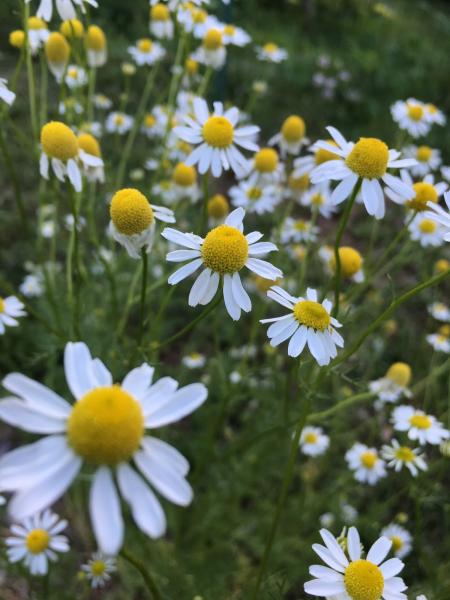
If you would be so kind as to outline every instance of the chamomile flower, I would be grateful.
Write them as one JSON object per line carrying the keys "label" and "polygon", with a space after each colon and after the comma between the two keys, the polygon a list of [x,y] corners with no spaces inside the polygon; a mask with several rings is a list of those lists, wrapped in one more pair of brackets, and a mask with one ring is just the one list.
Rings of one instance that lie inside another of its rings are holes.
{"label": "chamomile flower", "polygon": [[122,135],[126,134],[131,129],[133,125],[134,119],[133,117],[122,112],[113,112],[108,115],[106,120],[105,127],[107,132]]}
{"label": "chamomile flower", "polygon": [[408,167],[416,163],[414,159],[399,159],[400,152],[391,149],[382,141],[376,138],[361,138],[357,143],[349,142],[333,127],[326,127],[337,146],[332,145],[326,142],[317,141],[317,146],[338,155],[338,159],[328,161],[314,169],[311,174],[311,182],[316,183],[326,180],[335,180],[340,181],[331,196],[331,203],[338,205],[349,197],[360,179],[361,183],[361,196],[368,214],[378,219],[383,218],[385,213],[385,204],[383,190],[380,180],[385,184],[387,190],[391,190],[400,197],[406,200],[412,198],[414,194],[411,186],[389,173],[388,169]]}
{"label": "chamomile flower", "polygon": [[374,448],[370,448],[364,444],[356,442],[346,453],[345,456],[349,468],[354,472],[354,476],[357,481],[371,485],[375,485],[380,479],[386,476],[385,463],[378,455],[378,451]]}
{"label": "chamomile flower", "polygon": [[88,80],[87,74],[84,68],[75,65],[69,65],[65,78],[66,85],[71,89],[75,89],[83,86],[87,84]]}
{"label": "chamomile flower", "polygon": [[34,56],[38,52],[40,48],[44,46],[50,34],[46,22],[42,18],[36,17],[30,17],[28,20],[28,36],[31,52]]}
{"label": "chamomile flower", "polygon": [[45,43],[45,51],[48,67],[56,79],[59,84],[65,74],[71,51],[70,45],[62,34],[58,32],[52,32]]}
{"label": "chamomile flower", "polygon": [[199,39],[203,38],[207,30],[217,24],[216,19],[208,15],[207,11],[187,3],[182,5],[181,5],[177,12],[177,19],[183,28],[188,33],[192,33],[195,38]]}
{"label": "chamomile flower", "polygon": [[210,198],[208,200],[207,205],[207,209],[210,226],[218,225],[223,223],[230,212],[230,206],[228,201],[226,197],[222,194],[215,194]]}
{"label": "chamomile flower", "polygon": [[431,128],[432,122],[426,109],[424,102],[411,98],[406,101],[397,101],[391,108],[391,114],[394,121],[396,122],[400,129],[405,130],[414,138],[423,137],[427,135]]}
{"label": "chamomile flower", "polygon": [[381,535],[391,540],[392,544],[391,550],[395,557],[402,558],[409,554],[412,548],[412,536],[406,529],[397,524],[393,523],[386,527],[381,531]]}
{"label": "chamomile flower", "polygon": [[20,292],[25,296],[29,298],[34,297],[38,297],[42,295],[44,291],[43,283],[43,279],[41,274],[28,274],[20,285],[19,288]]}
{"label": "chamomile flower", "polygon": [[112,106],[113,105],[112,100],[105,95],[103,94],[96,94],[94,97],[94,104],[97,109],[104,110],[109,110]]}
{"label": "chamomile flower", "polygon": [[265,147],[260,149],[248,163],[245,175],[252,184],[272,184],[279,183],[282,177],[283,172],[283,168],[280,162],[278,152],[273,148],[269,147]]}
{"label": "chamomile flower", "polygon": [[392,468],[398,473],[404,466],[408,469],[412,476],[417,476],[420,470],[427,471],[427,464],[420,453],[419,449],[403,445],[403,446],[395,439],[391,439],[391,445],[384,445],[381,452],[382,456],[387,462],[387,466]]}
{"label": "chamomile flower", "polygon": [[417,215],[414,219],[408,226],[409,233],[412,240],[419,242],[422,247],[437,247],[442,245],[444,241],[444,232],[442,226],[433,219],[426,216],[426,213],[422,213]]}
{"label": "chamomile flower", "polygon": [[414,182],[407,170],[401,170],[401,179],[405,185],[411,187],[413,192],[412,196],[408,198],[392,189],[386,189],[387,196],[397,204],[403,205],[412,210],[419,212],[426,211],[428,207],[426,203],[432,203],[437,204],[441,195],[445,192],[448,187],[445,182],[435,183],[434,176],[430,174],[426,175],[423,180]]}
{"label": "chamomile flower", "polygon": [[[192,490],[185,479],[190,465],[179,452],[162,440],[146,435],[146,429],[154,429],[177,421],[194,411],[206,400],[207,390],[203,384],[194,383],[179,389],[176,381],[168,376],[152,384],[154,369],[145,363],[129,372],[121,384],[113,384],[113,376],[98,358],[93,359],[85,343],[71,343],[66,344],[64,362],[67,385],[77,401],[73,405],[45,386],[18,373],[7,375],[2,384],[13,396],[0,401],[0,416],[5,422],[29,432],[46,434],[43,439],[3,455],[0,461],[0,488],[14,493],[9,505],[9,512],[14,519],[20,520],[36,513],[57,501],[71,485],[85,462],[94,467],[90,489],[90,515],[94,534],[101,552],[113,556],[121,549],[124,535],[124,523],[115,481],[124,500],[129,506],[136,525],[147,535],[154,538],[162,536],[166,528],[165,514],[147,482],[173,503],[186,507],[192,500]],[[142,476],[131,465],[133,461]]]}
{"label": "chamomile flower", "polygon": [[161,60],[165,55],[166,52],[162,46],[148,38],[143,38],[137,41],[136,45],[128,48],[128,51],[138,66],[146,65],[150,66]]}
{"label": "chamomile flower", "polygon": [[10,528],[12,535],[5,540],[7,551],[8,560],[13,563],[22,561],[32,575],[45,575],[48,571],[48,561],[57,561],[57,553],[64,553],[69,551],[68,538],[60,533],[66,529],[68,524],[66,520],[60,520],[58,516],[49,510],[45,510],[42,514],[38,513],[28,517],[18,524],[14,524]]}
{"label": "chamomile flower", "polygon": [[82,188],[82,178],[80,168],[80,163],[84,167],[90,167],[94,168],[103,166],[103,162],[101,158],[90,154],[81,148],[77,136],[68,126],[61,122],[56,121],[52,121],[42,127],[40,140],[42,151],[40,161],[40,174],[45,179],[49,179],[49,169],[51,164],[52,170],[58,179],[64,183],[66,176],[77,192],[80,192]]}
{"label": "chamomile flower", "polygon": [[296,243],[301,242],[316,241],[319,228],[310,222],[303,219],[295,219],[291,217],[286,218],[281,231],[281,241],[284,245],[292,241]]}
{"label": "chamomile flower", "polygon": [[179,162],[174,168],[172,172],[173,192],[173,197],[175,201],[185,198],[189,198],[192,202],[196,202],[201,196],[201,192],[197,183],[197,172],[193,166],[189,166],[182,162]]}
{"label": "chamomile flower", "polygon": [[290,174],[287,179],[285,189],[284,195],[286,198],[295,200],[297,203],[301,203],[303,197],[310,187],[310,177],[306,174],[298,177],[293,174]]}
{"label": "chamomile flower", "polygon": [[[339,159],[338,155],[326,149],[320,147],[317,142],[308,147],[309,154],[295,159],[293,165],[294,166],[293,173],[294,177],[298,178],[304,175],[310,175],[314,168],[326,162]],[[335,142],[331,139],[325,141],[331,146],[336,146]]]}
{"label": "chamomile flower", "polygon": [[446,322],[450,322],[450,308],[445,304],[441,302],[435,302],[428,306],[428,310],[435,320]]}
{"label": "chamomile flower", "polygon": [[104,66],[107,60],[107,40],[104,31],[99,27],[95,25],[92,25],[88,27],[85,37],[85,44],[87,52],[87,58],[88,66],[92,68],[98,68]]}
{"label": "chamomile flower", "polygon": [[100,552],[98,552],[93,554],[91,558],[87,562],[81,566],[81,570],[85,573],[88,580],[90,581],[91,587],[95,589],[104,587],[111,579],[111,574],[117,570],[116,560],[114,558],[106,556]]}
{"label": "chamomile flower", "polygon": [[[352,247],[348,246],[341,246],[338,250],[340,262],[341,278],[351,279],[351,280],[358,283],[364,281],[363,259],[359,251]],[[336,259],[334,249],[328,246],[323,246],[319,252],[319,256],[324,262],[329,274],[334,275],[336,270]]]}
{"label": "chamomile flower", "polygon": [[168,223],[175,223],[173,211],[167,208],[151,204],[143,194],[134,188],[127,188],[116,192],[111,201],[110,210],[110,233],[116,241],[125,247],[130,257],[137,259],[141,258],[141,251],[150,252],[153,244],[155,227],[155,219]]}
{"label": "chamomile flower", "polygon": [[82,39],[84,35],[84,27],[83,22],[76,18],[74,19],[66,20],[62,22],[60,28],[60,32],[68,39]]}
{"label": "chamomile flower", "polygon": [[[95,0],[55,0],[55,5],[61,19],[64,21],[77,18],[75,7],[79,7],[84,14],[86,11],[85,3],[93,7],[97,8],[99,3]],[[37,13],[37,17],[43,18],[47,22],[51,21],[53,12],[53,0],[41,0]],[[31,0],[25,0],[27,4]]]}
{"label": "chamomile flower", "polygon": [[188,248],[167,253],[167,260],[171,262],[190,261],[172,274],[167,282],[171,285],[175,285],[203,266],[204,268],[193,284],[189,296],[189,306],[206,305],[214,298],[219,286],[219,282],[223,280],[223,293],[226,309],[233,320],[239,320],[242,311],[251,312],[251,301],[243,286],[239,272],[245,266],[253,272],[264,277],[275,280],[282,275],[281,271],[268,262],[257,257],[278,249],[275,244],[268,242],[259,242],[262,236],[258,231],[243,235],[243,220],[246,212],[240,207],[229,214],[224,223],[209,231],[205,238],[191,233],[184,233],[167,227],[162,233],[163,237],[169,241]]}
{"label": "chamomile flower", "polygon": [[314,544],[313,549],[327,566],[314,565],[309,568],[309,573],[316,578],[303,584],[305,592],[312,595],[335,600],[407,600],[406,594],[402,593],[407,587],[398,575],[404,567],[403,562],[398,558],[385,559],[392,546],[392,541],[385,537],[380,537],[372,546],[367,554],[366,558],[362,558],[362,548],[358,531],[355,527],[350,527],[346,540],[346,551],[344,551],[336,538],[326,529],[319,530],[325,545]]}
{"label": "chamomile flower", "polygon": [[426,103],[424,108],[430,122],[436,124],[443,126],[446,122],[446,118],[443,112],[437,108],[434,104]]}
{"label": "chamomile flower", "polygon": [[101,149],[97,139],[91,133],[82,133],[78,135],[78,140],[79,148],[87,154],[96,157],[102,161],[96,166],[85,164],[82,165],[82,169],[88,181],[93,182],[97,181],[101,183],[105,182],[104,164],[102,160]]}
{"label": "chamomile flower", "polygon": [[303,144],[308,142],[306,137],[305,139],[306,127],[303,118],[297,115],[291,115],[285,119],[279,132],[269,140],[269,145],[278,145],[283,156],[287,154],[298,154]]}
{"label": "chamomile flower", "polygon": [[272,42],[268,42],[262,46],[257,47],[256,50],[257,58],[263,62],[280,63],[288,58],[288,54],[286,50],[280,47],[276,44]]}
{"label": "chamomile flower", "polygon": [[443,352],[450,355],[450,339],[449,335],[445,332],[438,331],[440,332],[433,334],[429,334],[426,336],[426,340],[432,347],[435,351],[439,352]]}
{"label": "chamomile flower", "polygon": [[0,100],[1,100],[10,106],[12,105],[16,97],[15,93],[8,89],[7,84],[7,79],[3,78],[0,78]]}
{"label": "chamomile flower", "polygon": [[254,212],[260,215],[268,212],[272,212],[274,208],[278,205],[281,200],[281,192],[280,188],[274,185],[263,185],[254,184],[248,180],[242,181],[237,185],[229,189],[229,194],[232,204],[237,207],[241,207],[245,208],[247,212]]}
{"label": "chamomile flower", "polygon": [[432,445],[438,445],[444,440],[450,438],[450,432],[433,416],[427,414],[423,411],[407,405],[403,405],[395,408],[392,415],[392,421],[395,430],[406,432],[410,440],[417,441],[422,445],[428,443]]}
{"label": "chamomile flower", "polygon": [[301,205],[310,208],[311,211],[317,211],[325,218],[330,218],[336,210],[335,205],[331,203],[331,191],[329,183],[326,181],[312,186],[301,195],[300,201]]}
{"label": "chamomile flower", "polygon": [[192,352],[182,358],[182,364],[188,368],[193,369],[202,368],[206,363],[206,358],[203,354],[196,352]]}
{"label": "chamomile flower", "polygon": [[150,22],[149,26],[151,34],[160,39],[173,39],[174,27],[170,14],[170,10],[164,3],[159,2],[152,5],[150,9]]}
{"label": "chamomile flower", "polygon": [[224,24],[221,26],[221,30],[224,44],[229,45],[234,45],[239,47],[243,47],[250,43],[251,39],[248,33],[241,28],[236,26],[232,24]]}
{"label": "chamomile flower", "polygon": [[437,223],[444,228],[443,237],[446,242],[450,242],[450,211],[450,190],[444,194],[444,199],[448,209],[447,212],[434,201],[428,202],[428,208],[431,209],[424,214],[429,218],[432,219]]}
{"label": "chamomile flower", "polygon": [[324,299],[322,303],[318,302],[317,290],[307,288],[306,298],[293,296],[278,286],[273,286],[267,293],[268,297],[290,310],[288,314],[278,317],[260,320],[261,323],[271,323],[267,331],[271,346],[276,347],[289,338],[288,355],[292,357],[298,357],[306,346],[320,366],[326,365],[337,356],[337,347],[344,347],[344,341],[341,335],[335,330],[342,325],[331,314],[332,304],[328,299]]}
{"label": "chamomile flower", "polygon": [[197,146],[185,161],[190,166],[198,164],[198,170],[200,174],[204,174],[211,168],[212,175],[219,178],[223,170],[232,169],[237,175],[245,173],[247,160],[236,147],[237,145],[251,151],[257,151],[258,147],[255,141],[255,137],[259,131],[259,127],[251,125],[236,128],[239,118],[239,112],[237,108],[233,107],[225,111],[221,102],[214,102],[214,112],[210,114],[206,101],[197,97],[193,100],[194,116],[184,116],[185,126],[179,126],[174,129],[175,134],[188,143]]}
{"label": "chamomile flower", "polygon": [[411,174],[416,177],[423,177],[433,171],[437,170],[440,166],[442,162],[440,150],[424,145],[419,146],[410,146],[405,148],[403,152],[406,157],[414,158],[417,162],[415,166],[414,164],[410,169]]}
{"label": "chamomile flower", "polygon": [[386,403],[393,403],[403,396],[410,398],[412,394],[408,387],[412,376],[411,368],[407,363],[401,362],[396,362],[389,367],[384,377],[370,382],[369,385],[369,390],[377,395],[379,401],[382,405]]}
{"label": "chamomile flower", "polygon": [[5,298],[0,297],[0,335],[5,334],[5,326],[16,327],[20,324],[16,319],[27,315],[24,309],[24,304],[19,299],[14,296],[10,296]]}
{"label": "chamomile flower", "polygon": [[323,428],[318,427],[307,426],[303,428],[299,442],[302,453],[311,456],[318,456],[326,452],[329,445],[329,437],[323,433]]}

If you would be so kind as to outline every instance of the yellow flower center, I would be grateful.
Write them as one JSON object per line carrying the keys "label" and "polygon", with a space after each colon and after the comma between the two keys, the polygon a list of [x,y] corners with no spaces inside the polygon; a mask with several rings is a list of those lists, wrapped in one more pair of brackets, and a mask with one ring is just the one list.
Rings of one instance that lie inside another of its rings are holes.
{"label": "yellow flower center", "polygon": [[222,219],[226,217],[229,213],[229,205],[227,199],[221,194],[216,194],[208,200],[207,210],[209,216],[215,219]]}
{"label": "yellow flower center", "polygon": [[89,463],[97,465],[115,465],[123,461],[127,461],[138,448],[144,432],[144,419],[140,404],[129,394],[119,386],[101,387],[91,390],[80,399],[74,406],[67,422],[67,432],[69,444],[75,452]]}
{"label": "yellow flower center", "polygon": [[450,325],[443,325],[443,326],[439,328],[439,333],[444,336],[449,337],[450,335]]}
{"label": "yellow flower center", "polygon": [[135,188],[127,188],[119,191],[113,196],[110,207],[110,214],[113,224],[120,233],[127,235],[139,234],[149,227],[154,221],[153,209],[145,196]]}
{"label": "yellow flower center", "polygon": [[170,17],[170,14],[168,9],[164,4],[160,3],[158,3],[153,6],[150,11],[150,17],[152,20],[159,21],[168,21]]}
{"label": "yellow flower center", "polygon": [[114,116],[114,121],[115,125],[120,126],[124,124],[124,116],[120,114],[118,114]]}
{"label": "yellow flower center", "polygon": [[47,25],[43,19],[36,17],[33,16],[28,19],[28,29],[30,30],[34,30],[47,29]]}
{"label": "yellow flower center", "polygon": [[407,387],[411,379],[412,372],[410,366],[406,363],[402,362],[398,362],[391,365],[386,373],[386,377],[396,384],[401,387]]}
{"label": "yellow flower center", "polygon": [[269,289],[273,286],[275,285],[279,285],[281,282],[281,278],[276,279],[278,280],[273,281],[257,275],[254,275],[253,278],[254,283],[259,292],[266,294]]}
{"label": "yellow flower center", "polygon": [[216,50],[222,47],[223,44],[221,31],[217,29],[208,30],[203,39],[203,46],[208,50]]}
{"label": "yellow flower center", "polygon": [[22,30],[15,30],[10,33],[9,38],[9,43],[14,47],[20,49],[23,47],[25,40],[25,32]]}
{"label": "yellow flower center", "polygon": [[[352,277],[361,269],[362,263],[362,258],[360,253],[355,249],[351,247],[340,247],[338,251],[340,260],[341,270],[342,276],[348,278]],[[335,257],[333,253],[330,258],[330,267],[334,272],[336,265]]]}
{"label": "yellow flower center", "polygon": [[416,414],[412,416],[411,416],[409,420],[411,426],[421,429],[428,429],[430,428],[432,423],[430,418],[426,415]]}
{"label": "yellow flower center", "polygon": [[414,452],[408,447],[404,446],[395,450],[395,454],[396,458],[403,462],[409,462],[407,463],[414,461],[415,457],[415,456]]}
{"label": "yellow flower center", "polygon": [[356,143],[346,159],[346,165],[359,176],[366,179],[381,178],[386,172],[389,156],[388,146],[383,142],[376,138],[360,138],[360,140]]}
{"label": "yellow flower center", "polygon": [[204,123],[202,131],[205,142],[212,147],[223,148],[229,147],[232,143],[234,135],[234,130],[233,126],[229,120],[222,116],[213,116],[208,118],[206,122]]}
{"label": "yellow flower center", "polygon": [[187,71],[189,75],[195,75],[198,73],[199,65],[197,61],[191,58],[187,58],[185,64],[186,71]]}
{"label": "yellow flower center", "polygon": [[294,177],[293,175],[289,176],[288,184],[291,189],[296,192],[303,192],[308,189],[310,182],[309,174],[305,174],[299,177]]}
{"label": "yellow flower center", "polygon": [[227,24],[229,25],[225,25],[224,30],[225,35],[229,36],[233,36],[235,33],[236,29],[233,25]]}
{"label": "yellow flower center", "polygon": [[88,154],[97,157],[101,157],[101,150],[98,142],[95,137],[91,134],[87,133],[83,133],[78,136],[78,142],[80,149],[81,149]]}
{"label": "yellow flower center", "polygon": [[413,199],[406,202],[407,206],[412,209],[420,212],[426,210],[428,201],[433,202],[438,202],[438,194],[435,188],[431,183],[423,182],[418,182],[412,185],[415,193],[415,197]]}
{"label": "yellow flower center", "polygon": [[91,572],[93,576],[98,577],[102,576],[105,572],[106,568],[106,565],[104,561],[100,560],[97,560],[92,562],[90,568],[91,568]]}
{"label": "yellow flower center", "polygon": [[45,50],[46,56],[49,62],[55,64],[65,64],[68,60],[71,52],[70,47],[66,39],[61,33],[57,32],[53,32],[49,36],[45,45]]}
{"label": "yellow flower center", "polygon": [[252,187],[247,190],[246,196],[247,194],[248,199],[253,200],[258,200],[262,195],[262,189],[258,187]]}
{"label": "yellow flower center", "polygon": [[64,161],[74,158],[78,155],[79,148],[77,138],[73,131],[68,126],[61,122],[53,121],[43,126],[41,133],[41,143],[43,150],[47,156]]}
{"label": "yellow flower center", "polygon": [[420,231],[425,234],[431,234],[435,232],[437,228],[437,223],[434,221],[430,219],[424,219],[420,222],[419,227]]}
{"label": "yellow flower center", "polygon": [[324,307],[318,302],[307,300],[301,300],[295,304],[293,311],[295,319],[301,324],[319,331],[323,331],[329,327],[330,323],[330,316]]}
{"label": "yellow flower center", "polygon": [[284,122],[282,126],[281,131],[283,138],[289,143],[297,143],[304,137],[306,129],[304,120],[300,117],[296,115],[290,115]]}
{"label": "yellow flower center", "polygon": [[27,534],[26,539],[26,547],[28,551],[32,554],[39,554],[45,551],[48,547],[50,539],[49,533],[43,529],[34,529]]}
{"label": "yellow flower center", "polygon": [[75,67],[71,67],[73,68],[68,69],[67,75],[72,79],[76,79],[78,78],[79,72],[77,68]]}
{"label": "yellow flower center", "polygon": [[267,43],[263,46],[263,49],[266,53],[271,54],[275,53],[279,48],[280,47],[276,44],[271,42]]}
{"label": "yellow flower center", "polygon": [[212,229],[207,235],[201,249],[202,258],[205,265],[212,270],[223,275],[237,272],[243,268],[248,258],[248,243],[245,237],[237,228],[225,224]]}
{"label": "yellow flower center", "polygon": [[350,563],[346,569],[344,575],[344,580],[346,591],[352,600],[379,600],[384,588],[384,578],[380,569],[374,564],[364,559],[360,559]]}
{"label": "yellow flower center", "polygon": [[301,219],[298,219],[294,224],[294,228],[295,230],[300,232],[304,232],[308,231],[309,227],[309,223]]}
{"label": "yellow flower center", "polygon": [[201,24],[205,22],[208,15],[207,14],[204,10],[200,9],[194,9],[192,12],[192,16],[194,23],[199,24]]}
{"label": "yellow flower center", "polygon": [[315,193],[311,198],[311,204],[315,206],[322,206],[324,203],[324,199],[323,195],[319,193]]}
{"label": "yellow flower center", "polygon": [[408,104],[407,111],[408,109],[408,114],[409,118],[415,121],[420,121],[422,118],[424,114],[424,110],[423,110],[422,106],[414,104]]}
{"label": "yellow flower center", "polygon": [[[314,155],[316,166],[332,160],[338,159],[339,157],[338,155],[326,149],[320,148],[315,151],[315,155]],[[329,139],[327,140],[327,144],[338,147],[334,140]]]}
{"label": "yellow flower center", "polygon": [[84,27],[81,21],[77,19],[70,19],[72,20],[67,20],[62,23],[60,27],[60,32],[67,38],[81,38],[84,34]]}
{"label": "yellow flower center", "polygon": [[360,458],[362,465],[368,469],[373,469],[377,461],[377,456],[374,452],[370,451],[366,451],[362,453]]}
{"label": "yellow flower center", "polygon": [[151,52],[153,44],[151,40],[149,38],[146,38],[139,40],[137,46],[140,51],[144,53],[148,53]]}
{"label": "yellow flower center", "polygon": [[278,153],[274,149],[270,148],[263,148],[258,152],[257,152],[254,158],[254,164],[256,170],[262,173],[269,173],[274,172],[278,165]]}
{"label": "yellow flower center", "polygon": [[318,440],[318,436],[317,434],[313,432],[310,432],[306,434],[304,439],[305,443],[310,444],[315,444]]}
{"label": "yellow flower center", "polygon": [[417,148],[416,157],[418,161],[424,162],[428,162],[430,159],[432,155],[432,149],[428,146],[421,146]]}
{"label": "yellow flower center", "polygon": [[403,548],[404,544],[404,542],[401,537],[394,535],[389,538],[392,542],[392,551],[395,553],[399,551]]}
{"label": "yellow flower center", "polygon": [[183,163],[178,163],[173,172],[173,181],[178,185],[184,187],[189,187],[195,184],[197,179],[196,169]]}
{"label": "yellow flower center", "polygon": [[99,26],[92,25],[87,29],[86,40],[86,45],[89,50],[100,51],[104,50],[106,46],[106,37],[103,31]]}

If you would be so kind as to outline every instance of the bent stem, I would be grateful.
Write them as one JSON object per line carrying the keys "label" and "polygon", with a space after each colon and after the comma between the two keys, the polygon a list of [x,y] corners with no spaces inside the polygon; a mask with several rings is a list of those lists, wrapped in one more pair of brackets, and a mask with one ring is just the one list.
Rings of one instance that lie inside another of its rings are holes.
{"label": "bent stem", "polygon": [[140,572],[145,583],[151,599],[154,600],[161,600],[162,598],[161,594],[154,580],[142,561],[141,561],[136,557],[128,550],[124,548],[120,552],[120,556],[123,558],[136,569]]}

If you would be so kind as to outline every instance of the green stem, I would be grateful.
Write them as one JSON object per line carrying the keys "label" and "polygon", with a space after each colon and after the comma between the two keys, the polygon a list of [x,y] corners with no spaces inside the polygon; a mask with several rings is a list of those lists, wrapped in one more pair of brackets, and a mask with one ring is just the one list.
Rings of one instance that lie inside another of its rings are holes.
{"label": "green stem", "polygon": [[96,80],[96,74],[97,72],[95,67],[91,67],[89,71],[89,75],[88,90],[86,103],[86,110],[89,123],[92,122],[94,115],[94,110],[93,97],[95,92]]}
{"label": "green stem", "polygon": [[26,62],[28,83],[29,101],[31,125],[34,142],[36,143],[38,138],[38,125],[36,105],[35,80],[33,66],[30,43],[29,42],[29,34],[28,21],[30,8],[28,3],[24,3],[23,18],[24,23],[25,41]]}
{"label": "green stem", "polygon": [[9,153],[8,147],[4,137],[4,128],[2,123],[0,129],[0,149],[2,153],[6,167],[10,175],[15,197],[17,209],[25,232],[28,230],[28,224],[26,212],[22,197],[21,188],[20,183],[15,170],[14,164]]}
{"label": "green stem", "polygon": [[130,564],[139,571],[146,585],[149,595],[152,600],[161,600],[162,598],[161,594],[158,589],[154,580],[142,561],[141,561],[136,557],[128,550],[124,548],[120,552],[120,556],[126,560]]}
{"label": "green stem", "polygon": [[45,124],[47,120],[47,104],[48,82],[48,70],[44,53],[45,52],[41,51],[40,56],[40,120],[41,127]]}
{"label": "green stem", "polygon": [[71,229],[67,257],[67,287],[68,301],[69,305],[72,309],[72,313],[73,333],[78,340],[81,338],[79,326],[80,308],[80,280],[79,257],[78,213],[77,198],[75,193],[70,185],[69,190],[71,209],[73,217],[73,224]]}
{"label": "green stem", "polygon": [[147,291],[148,271],[148,256],[146,251],[144,248],[141,250],[142,264],[142,282],[141,286],[140,309],[139,331],[138,340],[138,345],[140,346],[142,342],[143,333],[144,327],[145,315],[146,295]]}
{"label": "green stem", "polygon": [[[305,251],[305,255],[301,264],[301,268],[300,273],[298,284],[298,288],[301,293],[306,276],[308,263],[311,249],[312,241],[312,236],[310,236],[307,242]],[[317,221],[319,211],[317,207],[313,206],[312,215],[310,226],[313,231]]]}
{"label": "green stem", "polygon": [[406,234],[407,234],[409,225],[413,222],[417,214],[417,211],[413,211],[412,216],[408,219],[384,252],[383,253],[377,262],[374,269],[370,274],[370,277],[374,276],[384,265],[386,260],[390,255],[392,251],[397,249],[400,243]]}
{"label": "green stem", "polygon": [[210,80],[213,72],[213,68],[210,66],[208,66],[205,72],[197,93],[198,96],[202,98],[204,97],[209,85]]}

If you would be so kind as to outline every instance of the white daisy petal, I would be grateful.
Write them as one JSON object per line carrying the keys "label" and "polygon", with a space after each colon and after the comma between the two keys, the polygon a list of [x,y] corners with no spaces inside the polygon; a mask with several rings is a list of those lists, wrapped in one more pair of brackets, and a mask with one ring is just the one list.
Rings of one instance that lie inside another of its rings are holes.
{"label": "white daisy petal", "polygon": [[116,489],[110,469],[104,466],[97,469],[91,485],[90,500],[90,511],[92,526],[99,549],[107,555],[113,556],[117,554],[123,544],[124,527],[119,500]]}

